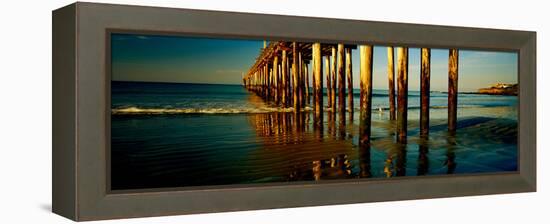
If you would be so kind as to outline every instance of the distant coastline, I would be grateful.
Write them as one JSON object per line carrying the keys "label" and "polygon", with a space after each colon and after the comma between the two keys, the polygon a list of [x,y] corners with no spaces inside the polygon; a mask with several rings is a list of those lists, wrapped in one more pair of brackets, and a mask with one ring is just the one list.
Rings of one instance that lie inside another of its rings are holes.
{"label": "distant coastline", "polygon": [[[479,91],[473,92],[458,92],[461,94],[471,94],[488,95],[492,95],[513,96],[517,96],[518,94],[518,84],[512,84],[498,83],[486,88],[481,88],[477,90]],[[443,91],[442,91],[439,93],[448,93]],[[437,92],[439,91],[434,91]]]}
{"label": "distant coastline", "polygon": [[497,83],[487,88],[482,88],[478,90],[479,95],[480,94],[497,95],[514,95],[514,96],[518,94],[518,84]]}

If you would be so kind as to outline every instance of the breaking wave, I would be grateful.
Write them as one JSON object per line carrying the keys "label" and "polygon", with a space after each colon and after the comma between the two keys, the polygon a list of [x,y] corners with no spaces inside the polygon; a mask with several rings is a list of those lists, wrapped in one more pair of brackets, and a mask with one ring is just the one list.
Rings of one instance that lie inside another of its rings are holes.
{"label": "breaking wave", "polygon": [[[271,107],[251,108],[148,108],[129,107],[125,108],[115,108],[110,110],[113,115],[144,115],[183,114],[252,114],[259,113],[282,112],[291,112],[295,110],[292,108],[275,108]],[[311,108],[307,107],[303,111],[311,110]]]}
{"label": "breaking wave", "polygon": [[[189,114],[256,114],[261,113],[284,112],[294,112],[294,108],[290,107],[289,108],[273,107],[248,107],[226,108],[142,108],[133,106],[131,107],[127,107],[111,108],[111,115],[166,115]],[[389,107],[385,106],[373,106],[372,111],[385,111],[389,110]],[[488,106],[460,105],[459,108],[471,108],[486,107]],[[308,106],[300,110],[303,112],[313,111],[312,107]],[[446,106],[431,106],[430,109],[446,109]],[[409,106],[408,110],[417,110],[421,107],[415,106]],[[325,107],[323,111],[332,111],[332,109]],[[354,111],[359,111],[360,107],[354,107]],[[348,107],[346,111],[350,111]]]}

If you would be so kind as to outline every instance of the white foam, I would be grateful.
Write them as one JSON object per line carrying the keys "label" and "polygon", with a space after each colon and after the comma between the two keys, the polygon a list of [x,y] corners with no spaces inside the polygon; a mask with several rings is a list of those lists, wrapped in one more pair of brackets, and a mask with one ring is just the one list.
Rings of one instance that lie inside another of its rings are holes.
{"label": "white foam", "polygon": [[271,107],[251,108],[147,108],[129,107],[127,108],[115,108],[111,109],[111,113],[115,115],[151,115],[174,114],[242,114],[262,113],[279,112],[291,112],[295,110],[292,108],[275,108]]}
{"label": "white foam", "polygon": [[[132,106],[134,107],[123,107],[110,109],[113,115],[147,115],[192,114],[255,114],[260,113],[283,112],[294,112],[294,108],[291,107],[287,108],[263,106],[259,107],[236,107],[232,108],[224,107],[216,107],[194,108],[143,108]],[[389,108],[380,106],[372,109],[374,111],[384,111],[389,110]],[[300,110],[303,112],[313,111],[313,107],[307,106]],[[480,106],[465,105],[461,105],[460,108],[475,108]],[[430,106],[434,109],[440,109],[447,108],[446,106]],[[324,111],[330,112],[332,108],[328,107],[323,107]],[[360,107],[354,107],[354,110],[359,111]],[[419,109],[419,107],[417,108],[413,107],[408,109]],[[348,112],[350,108],[346,108]]]}

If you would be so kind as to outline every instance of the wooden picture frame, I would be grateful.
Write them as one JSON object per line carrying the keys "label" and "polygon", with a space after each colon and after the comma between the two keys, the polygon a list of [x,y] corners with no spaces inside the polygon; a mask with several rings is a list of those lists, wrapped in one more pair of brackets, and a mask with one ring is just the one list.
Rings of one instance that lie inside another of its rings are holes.
{"label": "wooden picture frame", "polygon": [[[363,21],[196,10],[87,3],[78,2],[53,11],[53,212],[76,221],[246,210],[417,199],[525,192],[536,192],[536,32]],[[108,188],[109,111],[108,47],[108,33],[114,30],[155,34],[242,38],[266,38],[305,41],[337,42],[359,44],[390,44],[394,46],[475,49],[519,52],[519,132],[519,171],[509,173],[396,178],[371,181],[326,181],[322,183],[303,182],[179,188],[169,189],[113,192]]]}

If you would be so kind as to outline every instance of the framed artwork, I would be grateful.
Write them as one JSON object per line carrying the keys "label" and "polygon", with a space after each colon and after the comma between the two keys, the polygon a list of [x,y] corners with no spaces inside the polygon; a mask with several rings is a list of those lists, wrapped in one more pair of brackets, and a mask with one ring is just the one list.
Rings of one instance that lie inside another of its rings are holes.
{"label": "framed artwork", "polygon": [[77,3],[53,11],[53,212],[74,220],[89,220],[304,206],[536,191],[535,32],[268,15],[86,3]]}

